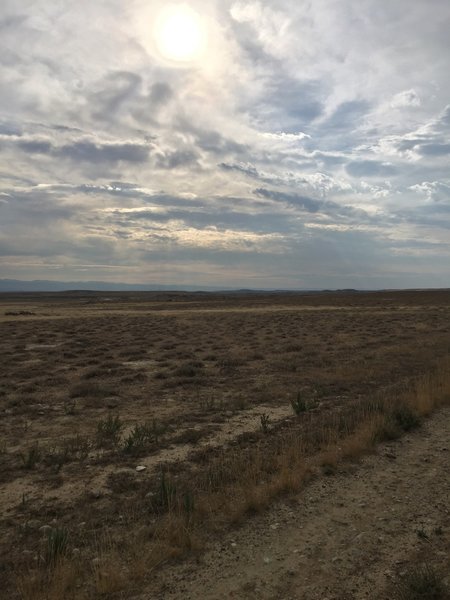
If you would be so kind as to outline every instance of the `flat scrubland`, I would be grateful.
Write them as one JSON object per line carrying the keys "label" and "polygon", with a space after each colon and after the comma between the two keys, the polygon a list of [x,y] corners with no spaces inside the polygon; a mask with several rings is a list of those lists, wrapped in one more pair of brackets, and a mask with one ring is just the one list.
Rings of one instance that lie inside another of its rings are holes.
{"label": "flat scrubland", "polygon": [[[432,411],[450,400],[450,291],[419,291],[415,292],[280,294],[113,293],[9,294],[0,295],[0,507],[0,589],[6,598],[43,599],[168,597],[167,578],[179,562],[200,561],[212,544],[248,526],[258,513],[265,515],[276,500],[302,498],[302,490],[340,476],[342,465],[352,465],[382,442],[395,440],[415,430]],[[441,578],[428,563],[423,568],[423,578]],[[267,597],[248,589],[234,597]],[[421,598],[445,598],[443,594]]]}

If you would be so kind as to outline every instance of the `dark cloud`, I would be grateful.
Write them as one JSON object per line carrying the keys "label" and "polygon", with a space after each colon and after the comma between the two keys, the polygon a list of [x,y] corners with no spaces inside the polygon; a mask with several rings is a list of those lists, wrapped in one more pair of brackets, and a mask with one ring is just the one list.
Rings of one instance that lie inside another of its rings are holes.
{"label": "dark cloud", "polygon": [[333,131],[354,130],[361,124],[361,119],[368,111],[370,107],[368,101],[354,100],[341,103],[326,121],[320,126],[327,132],[331,130]]}
{"label": "dark cloud", "polygon": [[13,30],[22,25],[26,21],[28,17],[26,15],[16,14],[17,15],[11,14],[0,19],[0,32],[5,32],[8,30]]}
{"label": "dark cloud", "polygon": [[61,197],[51,197],[47,191],[34,190],[30,192],[25,192],[11,191],[8,195],[6,203],[1,208],[1,218],[3,225],[16,226],[34,226],[38,227],[51,224],[59,220],[65,220],[69,221],[76,213],[78,207],[74,204],[67,204],[63,202]]}
{"label": "dark cloud", "polygon": [[311,214],[319,213],[327,216],[333,219],[337,223],[346,223],[350,222],[359,223],[374,223],[377,221],[363,210],[349,206],[340,204],[331,200],[323,200],[296,193],[290,193],[263,188],[259,188],[253,191],[257,196],[273,200],[301,210]]}
{"label": "dark cloud", "polygon": [[22,150],[28,153],[35,154],[33,153],[42,154],[49,154],[53,149],[52,144],[48,141],[44,140],[32,139],[28,140],[24,139],[17,142],[17,146]]}
{"label": "dark cloud", "polygon": [[417,150],[421,155],[426,156],[445,156],[450,154],[450,143],[430,143],[428,144],[423,144],[418,146]]}
{"label": "dark cloud", "polygon": [[247,164],[235,164],[222,162],[218,165],[222,170],[229,171],[235,171],[251,177],[258,179],[262,179],[261,175],[257,168],[253,165]]}
{"label": "dark cloud", "polygon": [[22,128],[17,124],[11,122],[3,121],[4,122],[0,122],[0,135],[9,136],[18,136],[22,135]]}
{"label": "dark cloud", "polygon": [[395,146],[400,152],[404,152],[410,150],[412,150],[422,143],[423,144],[424,138],[413,137],[414,138],[409,137],[396,141]]}
{"label": "dark cloud", "polygon": [[318,200],[302,195],[269,190],[264,188],[258,188],[253,192],[257,195],[261,197],[285,203],[289,205],[307,211],[305,212],[316,213],[324,206],[324,203]]}
{"label": "dark cloud", "polygon": [[114,117],[124,104],[130,99],[134,98],[138,91],[141,85],[141,78],[138,74],[126,71],[117,71],[108,75],[99,85],[101,89],[93,94],[91,98],[91,102],[93,107],[93,117],[101,120],[105,119],[109,120]]}
{"label": "dark cloud", "polygon": [[355,177],[388,177],[396,174],[397,170],[394,165],[374,160],[358,160],[349,162],[346,166],[346,171],[351,175]]}
{"label": "dark cloud", "polygon": [[265,121],[269,130],[282,131],[295,133],[302,129],[306,130],[309,124],[324,112],[324,101],[323,84],[317,80],[301,81],[288,76],[284,73],[275,72],[267,82],[265,92],[260,104],[257,108],[255,116],[259,120]]}
{"label": "dark cloud", "polygon": [[155,223],[166,223],[175,220],[179,223],[183,223],[186,227],[193,227],[200,230],[210,227],[215,227],[225,230],[229,229],[265,233],[272,233],[276,231],[288,231],[299,226],[292,224],[292,217],[272,211],[247,213],[236,210],[225,208],[229,203],[229,198],[220,198],[215,205],[199,210],[189,205],[183,209],[169,206],[163,212],[158,212],[151,209],[141,209],[137,211],[124,211],[120,209],[113,210],[108,214],[107,221],[121,226],[125,229],[132,223],[139,223],[143,227],[151,227]]}
{"label": "dark cloud", "polygon": [[198,166],[199,154],[193,150],[176,150],[162,155],[160,153],[156,158],[156,167],[164,169],[175,169],[181,167],[185,167],[192,166],[190,167]]}
{"label": "dark cloud", "polygon": [[336,166],[344,164],[349,160],[345,155],[341,154],[342,155],[331,153],[332,152],[327,153],[319,151],[314,151],[312,154],[312,158],[319,163],[319,164],[331,169]]}
{"label": "dark cloud", "polygon": [[261,92],[257,98],[248,99],[243,95],[240,106],[240,110],[248,114],[263,130],[274,132],[282,131],[290,133],[296,133],[300,130],[307,131],[309,125],[325,111],[326,86],[325,82],[315,79],[301,77],[297,78],[287,73],[283,62],[268,56],[255,41],[248,43],[247,50],[251,54],[253,62],[264,65],[260,78]]}
{"label": "dark cloud", "polygon": [[[274,57],[264,50],[263,46],[256,36],[250,23],[240,22],[233,19],[230,22],[230,26],[233,31],[233,37],[239,45],[242,52],[243,59],[248,62],[250,68],[262,68],[267,69],[267,65],[272,65],[277,62]],[[229,17],[229,15],[225,15],[224,16]]]}
{"label": "dark cloud", "polygon": [[150,88],[149,96],[150,104],[153,106],[158,106],[167,102],[172,98],[174,94],[173,90],[169,84],[165,82],[155,82]]}
{"label": "dark cloud", "polygon": [[174,99],[176,95],[172,86],[167,81],[157,81],[146,86],[144,79],[140,74],[129,71],[116,71],[109,74],[95,84],[96,90],[88,95],[86,100],[89,107],[92,118],[97,121],[114,124],[116,128],[127,126],[127,122],[134,122],[137,126],[150,124],[158,129],[159,125],[158,120],[160,111]]}
{"label": "dark cloud", "polygon": [[146,162],[149,158],[150,152],[153,147],[150,143],[146,142],[141,143],[137,142],[95,141],[88,138],[75,139],[62,144],[58,144],[50,140],[32,136],[12,137],[0,140],[0,149],[12,148],[17,147],[20,151],[31,154],[43,154],[58,158],[68,158],[75,162],[98,163],[115,163],[119,162],[138,163]]}
{"label": "dark cloud", "polygon": [[246,154],[251,150],[247,145],[241,143],[222,134],[215,130],[203,128],[197,120],[189,119],[184,115],[180,115],[177,119],[176,124],[176,130],[184,136],[187,134],[192,137],[194,147],[216,156],[238,155],[238,156]]}
{"label": "dark cloud", "polygon": [[230,155],[228,154],[241,155],[247,153],[249,150],[248,146],[227,138],[215,131],[204,131],[196,129],[195,133],[196,139],[196,145],[205,151],[217,155]]}
{"label": "dark cloud", "polygon": [[[299,174],[297,178],[290,177],[289,174],[284,174],[278,175],[274,173],[267,173],[259,171],[254,165],[246,163],[240,164],[242,163],[233,164],[235,163],[219,163],[219,168],[225,171],[234,171],[241,174],[264,183],[274,185],[293,185],[298,186],[299,184],[303,184],[307,185],[307,181]],[[306,162],[302,160],[302,165],[305,166]]]}
{"label": "dark cloud", "polygon": [[116,142],[106,143],[97,143],[86,140],[79,140],[62,146],[53,148],[52,154],[75,161],[94,163],[117,162],[143,163],[147,161],[149,157],[150,149],[148,145],[129,142],[121,143]]}

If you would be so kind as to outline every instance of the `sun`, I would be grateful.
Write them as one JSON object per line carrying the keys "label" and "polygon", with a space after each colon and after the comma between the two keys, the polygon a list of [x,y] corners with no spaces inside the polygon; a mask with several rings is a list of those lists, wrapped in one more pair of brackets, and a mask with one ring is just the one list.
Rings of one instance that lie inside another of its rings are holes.
{"label": "sun", "polygon": [[191,8],[184,4],[179,5],[173,5],[164,9],[160,14],[156,22],[155,31],[155,38],[157,47],[160,54],[166,59],[178,62],[191,62],[199,60],[206,51],[206,29],[202,17]]}

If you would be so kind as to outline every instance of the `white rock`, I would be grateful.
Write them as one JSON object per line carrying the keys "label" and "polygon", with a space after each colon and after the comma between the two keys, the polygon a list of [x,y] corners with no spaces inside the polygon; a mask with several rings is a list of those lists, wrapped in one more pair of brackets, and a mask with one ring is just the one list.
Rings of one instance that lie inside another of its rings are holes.
{"label": "white rock", "polygon": [[48,525],[44,525],[40,527],[39,530],[41,533],[45,533],[49,532],[52,528],[52,527]]}
{"label": "white rock", "polygon": [[136,471],[138,472],[142,472],[142,471],[146,470],[146,466],[140,465],[136,467]]}

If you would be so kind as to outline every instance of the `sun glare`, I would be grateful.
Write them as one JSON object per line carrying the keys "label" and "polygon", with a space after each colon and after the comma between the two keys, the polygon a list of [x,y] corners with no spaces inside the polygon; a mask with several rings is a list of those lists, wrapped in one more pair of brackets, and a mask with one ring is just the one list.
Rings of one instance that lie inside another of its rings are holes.
{"label": "sun glare", "polygon": [[155,36],[158,49],[162,56],[167,59],[180,62],[190,62],[199,60],[206,49],[206,33],[203,21],[200,15],[186,5],[174,5],[174,6],[164,9],[157,20],[155,31]]}

